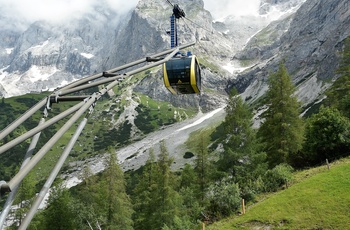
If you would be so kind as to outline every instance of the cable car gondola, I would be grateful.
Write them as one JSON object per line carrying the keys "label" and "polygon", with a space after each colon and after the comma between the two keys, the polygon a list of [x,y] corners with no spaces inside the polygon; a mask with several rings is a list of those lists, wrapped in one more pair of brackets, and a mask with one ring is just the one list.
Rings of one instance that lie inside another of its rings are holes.
{"label": "cable car gondola", "polygon": [[195,55],[191,55],[187,56],[179,56],[181,57],[176,56],[163,64],[164,83],[167,89],[173,94],[199,94],[201,86],[201,73],[198,61]]}
{"label": "cable car gondola", "polygon": [[[201,73],[198,61],[196,57],[189,52],[186,54],[178,53],[171,59],[164,63],[163,68],[163,73],[164,83],[167,89],[173,94],[200,94],[201,82]],[[178,47],[177,34],[177,29],[176,20],[182,17],[186,17],[184,11],[175,3],[173,10],[173,14],[170,18],[171,29],[170,33],[171,39],[171,48]]]}

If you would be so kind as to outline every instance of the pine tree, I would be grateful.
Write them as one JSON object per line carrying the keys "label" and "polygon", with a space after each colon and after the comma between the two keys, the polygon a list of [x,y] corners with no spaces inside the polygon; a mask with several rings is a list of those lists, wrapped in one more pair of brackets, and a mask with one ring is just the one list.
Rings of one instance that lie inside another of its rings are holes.
{"label": "pine tree", "polygon": [[[181,218],[177,218],[186,222],[186,219],[192,223],[192,228],[187,228],[188,229],[194,229],[198,219],[201,215],[204,209],[204,205],[202,201],[198,196],[199,187],[197,183],[198,181],[196,172],[192,165],[186,164],[181,172],[180,183],[180,190],[179,192],[183,201],[183,208]],[[176,227],[175,227],[175,229],[181,229]]]}
{"label": "pine tree", "polygon": [[82,181],[80,188],[81,192],[79,193],[79,197],[82,202],[86,202],[87,203],[91,200],[95,199],[95,195],[97,192],[98,188],[97,183],[98,183],[97,178],[98,177],[94,176],[90,168],[91,167],[84,167],[81,174],[79,179],[83,180]]}
{"label": "pine tree", "polygon": [[226,116],[222,125],[224,128],[224,137],[223,144],[224,150],[220,155],[218,163],[219,170],[223,172],[229,178],[231,182],[239,185],[242,197],[248,201],[253,199],[257,189],[253,185],[256,179],[266,171],[266,155],[258,151],[258,147],[256,137],[256,132],[253,128],[253,114],[247,103],[244,103],[242,99],[237,93],[236,89],[232,89],[226,109]]}
{"label": "pine tree", "polygon": [[237,90],[233,89],[230,94],[229,100],[228,104],[226,108],[226,115],[224,123],[224,128],[227,140],[227,144],[225,146],[232,149],[242,152],[250,148],[252,143],[254,139],[254,133],[252,127],[253,115],[249,108],[247,104],[243,102],[242,98],[239,96]]}
{"label": "pine tree", "polygon": [[159,207],[159,216],[162,220],[162,228],[164,225],[171,226],[174,220],[174,216],[178,216],[182,202],[181,198],[175,190],[176,186],[176,181],[174,176],[170,169],[173,159],[169,157],[169,153],[165,145],[164,140],[160,144],[160,154],[158,158],[158,162],[157,162],[159,169],[157,179],[158,177],[159,191],[160,200]]}
{"label": "pine tree", "polygon": [[90,168],[89,167],[85,167],[82,172],[80,179],[83,181],[80,185],[76,196],[75,194],[76,199],[74,200],[73,209],[75,214],[75,218],[77,223],[78,229],[91,228],[95,226],[99,228],[101,220],[103,215],[101,214],[99,198],[100,190],[100,184],[98,178],[98,176],[94,176]]}
{"label": "pine tree", "polygon": [[205,202],[205,195],[208,185],[210,181],[210,172],[212,168],[212,165],[209,158],[208,145],[209,147],[209,137],[208,130],[204,130],[199,133],[198,137],[195,141],[195,152],[196,156],[195,165],[195,169],[197,181],[198,189],[198,198],[199,196],[201,202]]}
{"label": "pine tree", "polygon": [[192,165],[190,164],[185,164],[185,165],[182,171],[181,172],[180,187],[183,188],[193,188],[195,184],[196,178],[196,174],[194,169]]}
{"label": "pine tree", "polygon": [[157,166],[155,162],[154,150],[152,148],[150,151],[150,155],[145,165],[142,169],[142,173],[139,178],[139,180],[133,192],[135,195],[132,200],[133,200],[134,208],[135,212],[133,217],[134,223],[134,227],[136,230],[141,229],[139,230],[146,229],[156,229],[156,223],[153,221],[157,206],[157,200],[151,199],[156,195],[153,195],[158,188],[156,181]]}
{"label": "pine tree", "polygon": [[69,191],[60,187],[55,187],[52,191],[49,200],[49,205],[44,214],[45,218],[45,229],[61,230],[68,229],[76,229],[75,222],[75,213],[71,210],[73,199]]}
{"label": "pine tree", "polygon": [[288,74],[284,63],[281,63],[277,72],[270,75],[269,78],[269,89],[266,96],[266,101],[269,108],[262,114],[261,118],[264,120],[258,132],[258,136],[260,137],[263,144],[264,151],[266,152],[268,161],[271,168],[281,163],[288,163],[289,157],[297,153],[301,148],[303,140],[303,124],[302,120],[299,116],[299,108],[300,106],[295,95],[294,97],[295,88]]}
{"label": "pine tree", "polygon": [[172,226],[174,222],[174,217],[179,215],[180,208],[182,204],[181,198],[175,190],[176,181],[173,174],[170,169],[171,164],[173,160],[169,158],[169,154],[165,146],[164,141],[161,144],[161,152],[156,163],[154,161],[154,156],[152,152],[151,158],[147,162],[144,168],[138,184],[136,185],[134,193],[135,194],[134,201],[134,207],[135,213],[134,217],[135,225],[135,229],[161,229],[165,226]]}
{"label": "pine tree", "polygon": [[103,209],[105,213],[105,218],[104,229],[119,229],[124,230],[133,229],[133,225],[132,216],[133,211],[131,202],[130,197],[126,193],[125,186],[124,174],[117,163],[117,159],[113,148],[109,148],[109,158],[107,162],[107,168],[103,174],[102,179],[104,182],[101,186],[101,193],[100,202],[105,204]]}
{"label": "pine tree", "polygon": [[218,162],[220,170],[225,172],[234,177],[238,176],[237,167],[242,166],[242,161],[249,158],[249,156],[253,153],[255,145],[255,132],[252,127],[253,115],[248,106],[237,93],[236,89],[233,89],[230,94],[229,100],[226,109],[226,115],[225,119],[223,123],[224,131],[224,150],[221,154]]}

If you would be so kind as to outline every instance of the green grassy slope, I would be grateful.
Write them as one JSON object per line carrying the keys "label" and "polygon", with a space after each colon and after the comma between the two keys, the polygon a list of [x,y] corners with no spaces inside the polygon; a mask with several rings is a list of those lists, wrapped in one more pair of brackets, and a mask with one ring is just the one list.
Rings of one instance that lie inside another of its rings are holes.
{"label": "green grassy slope", "polygon": [[242,229],[350,229],[350,157],[332,164],[330,171],[325,166],[301,172],[297,172],[294,176],[294,184],[287,189],[281,191],[274,194],[270,194],[261,201],[247,208],[246,214],[238,217],[234,216],[210,226],[206,229],[213,230]]}

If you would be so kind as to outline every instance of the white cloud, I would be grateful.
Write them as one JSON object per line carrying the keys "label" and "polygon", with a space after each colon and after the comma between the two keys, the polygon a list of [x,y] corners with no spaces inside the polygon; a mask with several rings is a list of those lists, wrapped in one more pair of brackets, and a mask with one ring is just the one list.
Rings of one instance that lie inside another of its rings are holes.
{"label": "white cloud", "polygon": [[29,23],[36,21],[45,19],[54,22],[63,22],[67,20],[81,16],[83,13],[92,12],[93,8],[98,5],[105,4],[113,10],[119,13],[124,13],[136,6],[138,0],[67,0],[0,0],[0,9],[1,17],[8,19],[15,19],[18,21]]}
{"label": "white cloud", "polygon": [[[9,25],[8,20],[3,20],[3,18],[8,19],[13,19],[11,27],[19,27],[23,24],[29,24],[35,21],[46,19],[52,22],[65,22],[73,18],[77,18],[87,12],[93,12],[93,8],[98,5],[106,5],[116,12],[120,14],[124,13],[136,7],[139,0],[0,0],[0,26],[4,27]],[[259,4],[261,0],[204,0],[205,5],[204,7],[211,12],[215,20],[225,17],[229,15],[240,16],[244,15],[257,14]]]}
{"label": "white cloud", "polygon": [[218,20],[227,16],[231,15],[235,16],[256,15],[258,14],[259,5],[261,0],[204,0],[204,8],[211,12],[212,15],[215,20]]}

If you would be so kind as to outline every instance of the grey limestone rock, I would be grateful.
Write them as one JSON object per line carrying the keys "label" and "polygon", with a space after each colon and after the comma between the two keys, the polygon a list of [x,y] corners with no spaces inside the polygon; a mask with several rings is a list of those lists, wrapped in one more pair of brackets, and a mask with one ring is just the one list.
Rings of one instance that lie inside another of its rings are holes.
{"label": "grey limestone rock", "polygon": [[314,0],[307,0],[299,9],[296,13],[280,21],[274,22],[255,36],[247,45],[244,50],[235,56],[238,60],[249,60],[253,63],[252,67],[241,74],[236,80],[231,82],[230,86],[238,88],[247,97],[255,99],[263,94],[259,90],[266,90],[266,79],[270,72],[275,71],[282,60],[284,60],[289,73],[292,77],[293,81],[297,86],[297,94],[305,106],[323,97],[324,90],[328,87],[331,80],[336,78],[335,71],[339,62],[339,52],[342,48],[344,39],[350,35],[350,17],[349,4],[347,0],[326,0],[322,1]]}

